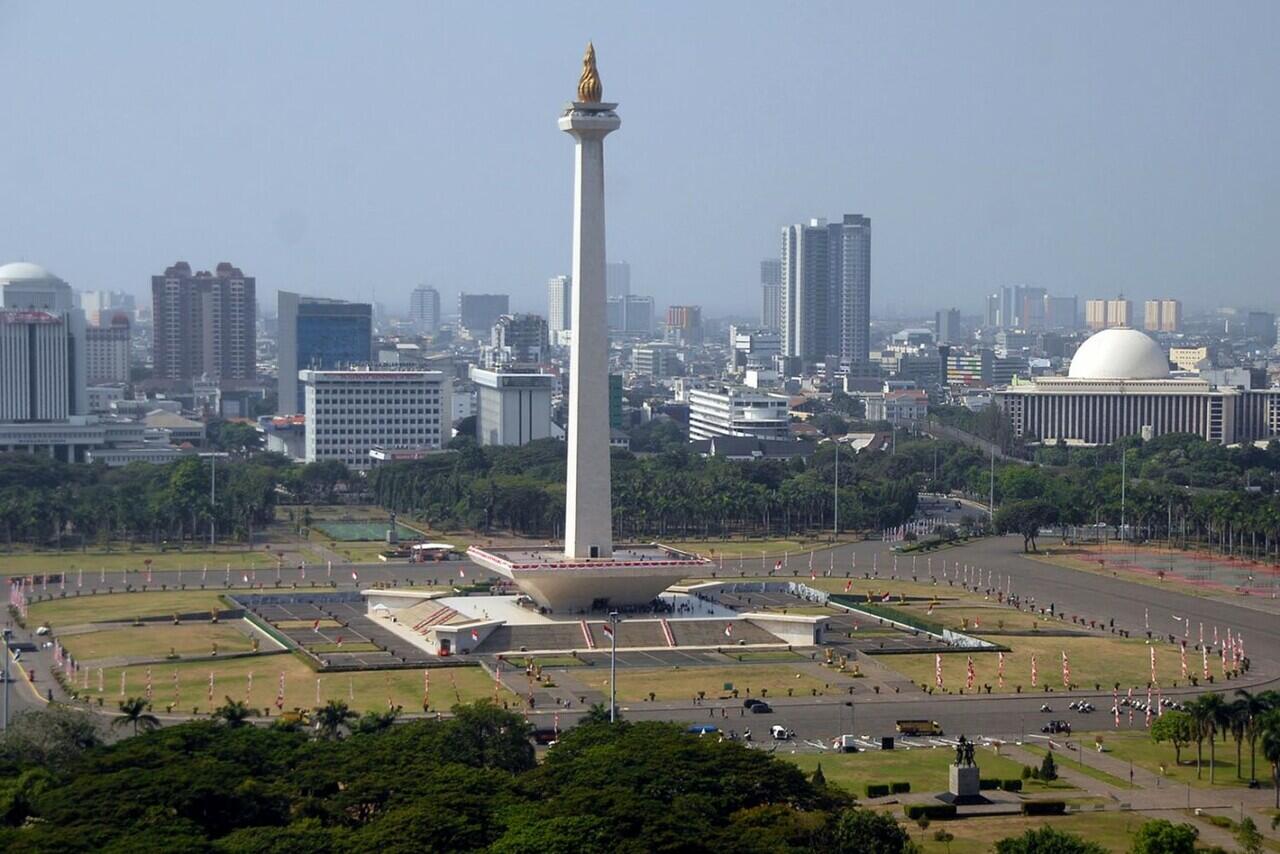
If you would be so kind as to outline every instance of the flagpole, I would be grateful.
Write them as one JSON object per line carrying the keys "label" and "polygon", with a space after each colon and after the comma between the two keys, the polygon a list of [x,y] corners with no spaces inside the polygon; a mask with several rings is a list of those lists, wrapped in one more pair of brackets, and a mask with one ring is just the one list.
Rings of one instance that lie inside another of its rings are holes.
{"label": "flagpole", "polygon": [[619,621],[619,612],[614,610],[609,613],[609,620],[612,629],[611,636],[610,681],[610,723],[616,722],[616,712],[617,708],[616,695],[616,645],[617,625]]}

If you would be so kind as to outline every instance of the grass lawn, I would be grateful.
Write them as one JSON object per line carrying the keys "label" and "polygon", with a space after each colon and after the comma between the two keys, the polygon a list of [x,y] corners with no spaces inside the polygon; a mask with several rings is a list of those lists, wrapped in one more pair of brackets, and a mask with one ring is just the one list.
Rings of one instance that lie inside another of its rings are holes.
{"label": "grass lawn", "polygon": [[[861,798],[865,795],[865,786],[870,783],[910,782],[912,793],[946,792],[948,784],[948,768],[954,760],[954,750],[946,747],[914,749],[876,750],[857,753],[790,754],[780,751],[775,755],[796,765],[811,774],[820,762],[827,783],[843,786]],[[981,769],[981,776],[1008,779],[1020,777],[1022,766],[985,748],[975,750],[975,758]]]}
{"label": "grass lawn", "polygon": [[[1059,767],[1067,768],[1119,789],[1132,789],[1141,787],[1130,784],[1127,779],[1122,779],[1106,772],[1081,763],[1075,758],[1078,754],[1074,751],[1054,751],[1055,762]],[[1039,745],[1023,743],[1022,748],[1028,752],[1043,757],[1048,751]]]}
{"label": "grass lawn", "polygon": [[[846,680],[833,674],[829,681],[812,676],[794,666],[783,664],[746,664],[721,667],[699,666],[678,669],[666,667],[644,668],[621,668],[618,673],[618,696],[620,701],[639,701],[647,699],[651,691],[659,701],[691,699],[703,690],[708,698],[714,698],[728,693],[723,688],[724,683],[732,683],[741,698],[762,696],[762,691],[767,691],[767,697],[787,697],[787,689],[793,689],[796,696],[810,696],[811,690],[816,690],[818,695],[846,693]],[[577,676],[607,694],[609,690],[609,676],[606,668],[590,681],[583,675]]]}
{"label": "grass lawn", "polygon": [[48,624],[55,626],[66,626],[97,622],[131,620],[136,617],[158,616],[185,613],[205,612],[226,607],[217,591],[165,591],[87,595],[30,604],[27,622],[29,626]]}
{"label": "grass lawn", "polygon": [[[247,701],[254,708],[274,707],[282,672],[285,678],[285,709],[315,707],[317,679],[320,682],[320,704],[330,699],[344,700],[357,710],[386,710],[388,699],[409,712],[421,712],[425,677],[423,670],[363,671],[351,673],[318,674],[291,653],[275,655],[217,661],[151,665],[154,709],[162,710],[174,700],[173,673],[178,673],[178,708],[187,713],[197,707],[202,714],[223,703],[225,696]],[[431,668],[430,695],[431,709],[446,710],[458,702],[466,703],[494,697],[494,681],[479,667]],[[144,696],[147,668],[143,666],[104,669],[104,694],[97,693],[97,672],[90,673],[90,698],[102,697],[105,707],[113,709],[120,698],[121,671],[125,672],[125,696]],[[213,702],[208,701],[210,673],[214,676]],[[515,696],[503,687],[499,699],[516,700]]]}
{"label": "grass lawn", "polygon": [[[1048,825],[1056,829],[1083,837],[1102,846],[1105,850],[1119,852],[1128,851],[1131,845],[1131,834],[1147,821],[1147,817],[1129,812],[1089,812],[1071,815],[1025,817],[1016,815],[985,818],[971,818],[958,821],[934,822],[923,833],[913,822],[906,822],[905,826],[914,840],[922,845],[922,854],[988,854],[998,840],[1013,836],[1020,836],[1026,831]],[[948,845],[934,840],[934,834],[943,829],[955,837]]]}
{"label": "grass lawn", "polygon": [[90,663],[95,660],[122,657],[139,657],[159,660],[167,656],[171,650],[180,656],[202,656],[211,654],[215,642],[220,653],[247,652],[252,650],[251,637],[242,630],[241,621],[217,623],[189,623],[178,625],[167,623],[153,623],[71,635],[64,638],[63,643],[79,661]]}
{"label": "grass lawn", "polygon": [[533,662],[537,665],[544,668],[556,668],[586,666],[587,662],[579,658],[568,655],[547,655],[533,657]]}
{"label": "grass lawn", "polygon": [[[1099,682],[1105,690],[1119,681],[1122,695],[1128,686],[1141,687],[1143,693],[1150,674],[1149,646],[1142,640],[1108,637],[1055,637],[1002,635],[998,640],[1012,650],[1005,654],[1005,692],[1014,692],[1019,684],[1024,692],[1042,693],[1046,684],[1061,696],[1063,691],[1061,654],[1066,651],[1073,684],[1091,689]],[[878,662],[905,675],[917,684],[935,685],[935,658],[933,654],[883,656]],[[962,653],[942,654],[944,687],[954,692],[964,687],[966,679],[967,655]],[[1162,645],[1157,648],[1157,673],[1162,685],[1172,685],[1180,679],[1179,655],[1174,648]],[[973,655],[977,686],[989,683],[997,693],[998,656],[996,652],[978,652]],[[1031,655],[1036,657],[1039,687],[1031,688]]]}
{"label": "grass lawn", "polygon": [[[1182,764],[1175,766],[1173,748],[1169,743],[1154,743],[1144,729],[1127,732],[1102,732],[1106,752],[1114,758],[1159,774],[1161,763],[1165,766],[1164,780],[1170,785],[1188,785],[1206,788],[1210,787],[1209,776],[1210,753],[1208,743],[1204,745],[1201,778],[1197,780],[1195,763],[1196,747],[1194,743],[1182,749],[1181,756]],[[1242,750],[1242,774],[1246,780],[1236,779],[1235,742],[1229,738],[1225,741],[1219,740],[1216,747],[1215,788],[1245,786],[1249,771],[1249,755],[1247,741]],[[1271,788],[1271,775],[1269,765],[1259,752],[1257,759],[1257,777],[1263,788]],[[1135,722],[1142,720],[1140,715],[1135,718]],[[1091,739],[1079,735],[1089,743]]]}
{"label": "grass lawn", "polygon": [[[65,573],[72,577],[82,569],[86,583],[97,582],[99,573],[104,569],[108,571],[107,583],[119,584],[120,570],[145,570],[145,560],[151,558],[153,570],[197,570],[207,565],[211,570],[224,568],[229,563],[233,569],[256,568],[274,568],[277,563],[274,549],[271,553],[261,548],[250,552],[242,547],[213,551],[198,549],[160,551],[152,549],[128,550],[127,544],[120,544],[118,548],[108,552],[98,548],[87,551],[74,550],[33,552],[29,551],[0,552],[0,574],[5,576],[50,573]],[[298,552],[296,545],[285,544],[286,563],[296,563]],[[304,556],[309,560],[315,560],[309,549]],[[141,583],[131,578],[132,583]]]}

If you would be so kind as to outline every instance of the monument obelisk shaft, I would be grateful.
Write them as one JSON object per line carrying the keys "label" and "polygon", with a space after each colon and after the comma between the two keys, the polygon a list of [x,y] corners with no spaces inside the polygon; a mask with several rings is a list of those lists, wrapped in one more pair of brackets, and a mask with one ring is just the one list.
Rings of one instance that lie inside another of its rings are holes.
{"label": "monument obelisk shaft", "polygon": [[602,102],[602,88],[596,66],[593,46],[588,45],[578,89],[578,99],[569,105],[558,121],[560,129],[573,136],[576,142],[575,165],[572,277],[572,349],[568,420],[568,448],[565,537],[565,556],[574,558],[611,557],[612,551],[607,323],[603,137],[621,126],[613,104]]}

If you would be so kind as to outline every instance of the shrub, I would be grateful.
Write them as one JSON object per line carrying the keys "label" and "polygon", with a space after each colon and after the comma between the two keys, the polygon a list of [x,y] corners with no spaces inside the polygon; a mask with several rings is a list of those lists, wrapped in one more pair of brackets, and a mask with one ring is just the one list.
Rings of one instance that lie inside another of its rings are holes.
{"label": "shrub", "polygon": [[867,798],[873,798],[884,797],[890,793],[890,787],[886,784],[867,784],[865,787],[865,794]]}
{"label": "shrub", "polygon": [[1025,815],[1061,815],[1065,813],[1066,805],[1064,801],[1028,801],[1023,803],[1023,811]]}
{"label": "shrub", "polygon": [[1004,791],[1011,792],[1016,792],[1021,791],[1023,784],[1022,779],[1006,779],[1001,782],[1001,787]]}
{"label": "shrub", "polygon": [[893,794],[909,793],[911,789],[909,782],[902,781],[898,782],[892,782],[890,785],[890,792]]}
{"label": "shrub", "polygon": [[979,790],[993,790],[999,788],[1000,781],[996,778],[979,778]]}
{"label": "shrub", "polygon": [[1031,778],[1033,769],[1029,766],[1023,766],[1021,770],[1021,779],[1024,780]]}
{"label": "shrub", "polygon": [[1040,768],[1040,779],[1046,782],[1056,780],[1058,776],[1056,765],[1052,751],[1050,751],[1045,755]]}
{"label": "shrub", "polygon": [[907,817],[912,820],[917,820],[923,817],[933,820],[948,820],[956,817],[957,809],[955,805],[942,803],[928,803],[924,804],[912,804],[904,806],[904,811]]}

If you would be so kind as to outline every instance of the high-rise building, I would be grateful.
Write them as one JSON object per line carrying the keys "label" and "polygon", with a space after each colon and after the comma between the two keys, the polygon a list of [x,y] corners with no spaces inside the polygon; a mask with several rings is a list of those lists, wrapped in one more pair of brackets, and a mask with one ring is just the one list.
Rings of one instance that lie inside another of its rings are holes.
{"label": "high-rise building", "polygon": [[301,414],[305,408],[305,391],[299,384],[299,371],[305,369],[325,371],[364,365],[372,360],[372,308],[370,304],[307,296],[280,290],[278,297],[278,379],[277,415]]}
{"label": "high-rise building", "polygon": [[762,302],[761,313],[761,328],[777,331],[781,328],[781,260],[777,258],[770,258],[760,262],[760,277]]}
{"label": "high-rise building", "polygon": [[735,436],[777,441],[789,440],[789,405],[787,396],[738,387],[724,387],[711,389],[694,389],[689,392],[689,435],[691,440],[708,439],[717,436]]}
{"label": "high-rise building", "polygon": [[936,342],[941,345],[960,343],[964,339],[961,327],[960,313],[956,308],[946,310],[940,310],[935,313]]}
{"label": "high-rise building", "polygon": [[67,315],[32,309],[0,311],[0,422],[64,421],[77,412],[75,390],[72,383],[74,343]]}
{"label": "high-rise building", "polygon": [[1245,332],[1247,337],[1257,339],[1263,347],[1273,347],[1277,341],[1276,315],[1270,312],[1256,311],[1249,311],[1246,316]]}
{"label": "high-rise building", "polygon": [[637,374],[657,378],[683,375],[683,364],[680,360],[677,348],[673,345],[665,342],[652,342],[632,348],[632,370]]}
{"label": "high-rise building", "polygon": [[1019,328],[1034,331],[1043,331],[1047,326],[1047,305],[1048,293],[1046,289],[1040,287],[1020,286],[1015,289]]}
{"label": "high-rise building", "polygon": [[118,311],[108,318],[107,324],[87,326],[85,333],[86,381],[92,385],[105,384],[128,383],[130,379],[131,330],[128,314]]}
{"label": "high-rise building", "polygon": [[560,275],[548,279],[548,328],[552,334],[572,329],[572,281],[570,276]]}
{"label": "high-rise building", "polygon": [[621,261],[619,262],[607,262],[606,267],[606,297],[625,297],[631,295],[631,270],[629,262]]}
{"label": "high-rise building", "polygon": [[508,314],[499,318],[492,328],[488,363],[490,367],[534,365],[545,360],[549,344],[548,322],[540,316],[532,314]]}
{"label": "high-rise building", "polygon": [[988,295],[984,301],[984,327],[992,329],[1001,327],[1001,295],[997,292]]}
{"label": "high-rise building", "polygon": [[107,326],[116,312],[124,312],[132,316],[136,310],[135,296],[119,291],[99,290],[81,291],[78,295],[80,308],[85,312],[86,320],[90,325]]}
{"label": "high-rise building", "polygon": [[1147,299],[1144,304],[1144,330],[1151,332],[1166,332],[1173,333],[1181,331],[1182,319],[1182,305],[1179,300],[1167,298]]}
{"label": "high-rise building", "polygon": [[152,279],[155,377],[167,380],[188,380],[205,376],[212,380],[250,380],[256,376],[256,280],[227,262],[219,263],[213,272],[193,272],[188,262],[180,261]]}
{"label": "high-rise building", "polygon": [[433,334],[437,331],[441,318],[439,292],[433,287],[424,284],[419,286],[411,293],[410,308],[410,319],[420,333]]}
{"label": "high-rise building", "polygon": [[509,296],[505,294],[475,294],[459,293],[459,307],[460,325],[474,335],[488,333],[501,315],[509,314]]}
{"label": "high-rise building", "polygon": [[674,305],[668,307],[666,318],[667,339],[685,346],[696,346],[701,344],[703,339],[703,332],[700,306],[682,305]]}
{"label": "high-rise building", "polygon": [[[47,341],[49,336],[61,336],[60,340],[65,339],[67,349],[64,368],[54,367],[48,376],[57,376],[57,371],[66,370],[66,376],[57,382],[65,382],[70,399],[68,414],[73,415],[88,413],[87,387],[86,326],[84,313],[76,305],[74,295],[68,283],[39,265],[28,262],[15,262],[0,266],[0,289],[3,293],[4,309],[48,314],[61,323],[53,324],[33,319],[31,333],[33,341]],[[0,371],[4,361],[0,360]]]}
{"label": "high-rise building", "polygon": [[375,449],[440,449],[449,439],[451,380],[442,371],[400,371],[366,368],[358,370],[301,370],[298,375],[305,389],[305,458],[307,462],[337,460],[352,468],[363,470],[371,466],[370,450]]}
{"label": "high-rise building", "polygon": [[820,219],[782,229],[781,286],[783,353],[815,363],[834,353],[850,363],[864,364],[868,361],[870,337],[870,259],[871,218],[849,213],[838,223],[829,224]]}
{"label": "high-rise building", "polygon": [[1054,330],[1071,331],[1078,328],[1078,303],[1076,297],[1065,297],[1045,296],[1045,328]]}
{"label": "high-rise building", "polygon": [[652,297],[635,295],[628,295],[624,297],[608,297],[606,303],[606,317],[609,331],[647,337],[653,332],[654,301]]}
{"label": "high-rise building", "polygon": [[557,378],[550,374],[484,369],[472,366],[469,376],[477,388],[476,425],[476,440],[481,445],[523,445],[536,440],[549,438],[552,434],[552,397]]}
{"label": "high-rise building", "polygon": [[1114,299],[1090,299],[1086,301],[1086,324],[1088,328],[1095,331],[1115,327],[1132,327],[1134,319],[1132,302],[1122,297]]}

